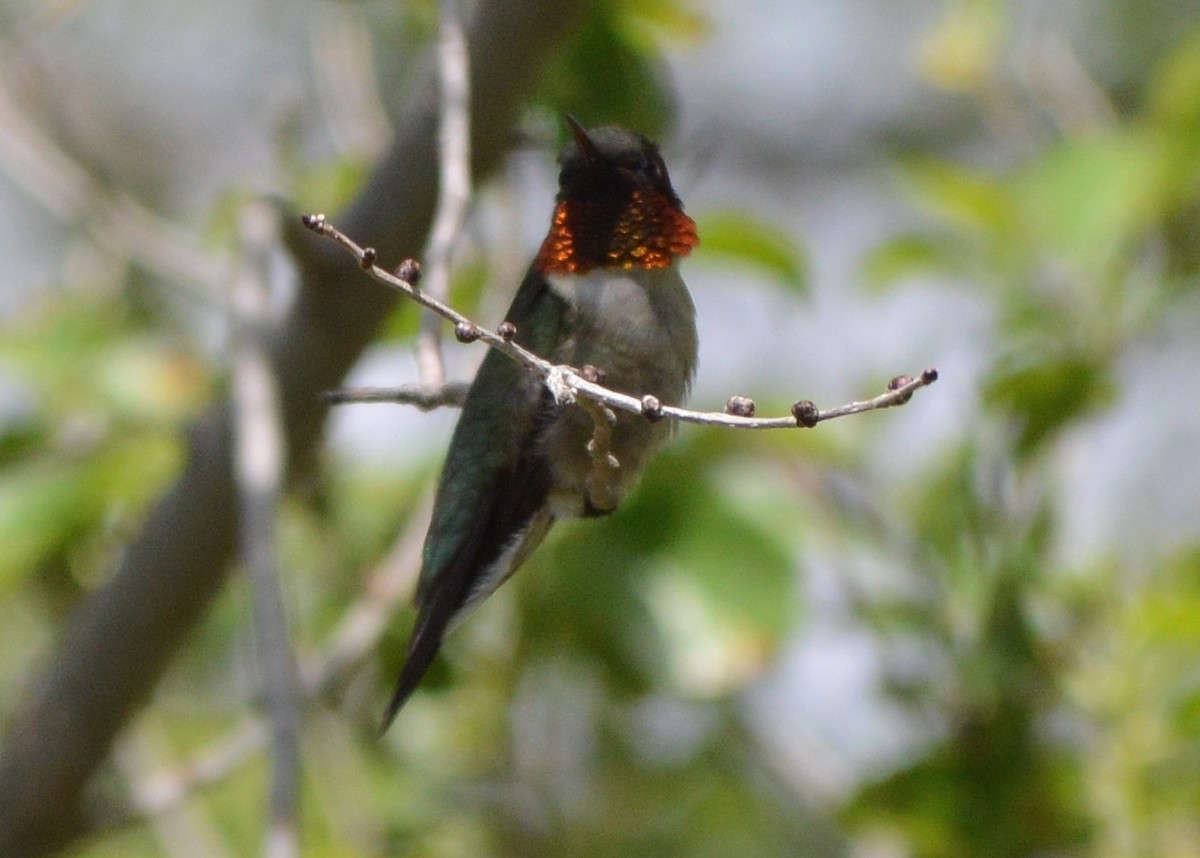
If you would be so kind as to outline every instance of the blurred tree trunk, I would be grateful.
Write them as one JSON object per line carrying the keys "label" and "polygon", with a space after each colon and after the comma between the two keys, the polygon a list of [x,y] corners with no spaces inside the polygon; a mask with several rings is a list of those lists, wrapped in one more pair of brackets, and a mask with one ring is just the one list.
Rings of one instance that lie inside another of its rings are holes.
{"label": "blurred tree trunk", "polygon": [[[224,584],[234,546],[236,516],[231,458],[231,411],[228,401],[220,401],[189,430],[189,460],[177,482],[150,512],[143,530],[128,547],[110,582],[78,609],[9,733],[0,757],[0,855],[38,856],[64,846],[89,827],[84,789],[122,728],[149,696],[177,649]],[[293,479],[308,467],[322,435],[328,408],[319,401],[318,392],[337,386],[373,336],[377,325],[396,300],[387,290],[362,282],[348,256],[300,231],[293,220],[292,242],[302,274],[302,287],[291,314],[274,338],[270,354],[280,384],[289,455],[288,476]],[[510,145],[513,119],[551,53],[583,9],[585,0],[492,0],[479,5],[470,32],[473,135],[471,148],[477,173],[494,167]],[[398,124],[395,143],[349,210],[338,217],[338,224],[363,243],[377,247],[382,260],[397,262],[420,251],[436,198],[437,82],[430,72]]]}

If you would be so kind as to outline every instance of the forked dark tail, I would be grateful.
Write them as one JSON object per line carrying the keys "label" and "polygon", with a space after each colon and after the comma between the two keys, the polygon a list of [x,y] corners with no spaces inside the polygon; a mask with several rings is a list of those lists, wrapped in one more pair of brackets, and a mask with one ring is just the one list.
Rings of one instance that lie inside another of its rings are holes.
{"label": "forked dark tail", "polygon": [[460,564],[446,576],[428,593],[419,608],[417,622],[409,643],[407,657],[381,724],[380,735],[387,731],[397,714],[422,680],[440,649],[443,638],[451,621],[462,607],[468,587],[465,564]]}

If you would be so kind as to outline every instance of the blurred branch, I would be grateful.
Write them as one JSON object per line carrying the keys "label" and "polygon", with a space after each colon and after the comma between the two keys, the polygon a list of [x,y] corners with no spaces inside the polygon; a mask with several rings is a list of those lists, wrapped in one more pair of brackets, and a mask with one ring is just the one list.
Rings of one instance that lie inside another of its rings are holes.
{"label": "blurred branch", "polygon": [[321,394],[324,401],[332,405],[371,402],[410,405],[424,411],[428,411],[447,406],[460,407],[465,400],[469,384],[462,382],[448,382],[439,386],[431,388],[421,384],[412,384],[389,388],[381,387],[367,387],[333,390]]}
{"label": "blurred branch", "polygon": [[1067,40],[1052,31],[1027,32],[1014,46],[1012,68],[1017,82],[1057,125],[1060,132],[1066,134],[1080,134],[1095,130],[1111,130],[1118,125],[1117,112],[1104,89],[1089,73]]}
{"label": "blurred branch", "polygon": [[[0,757],[0,855],[38,856],[66,845],[91,824],[84,790],[122,728],[147,698],[174,654],[224,584],[235,540],[231,405],[222,399],[194,424],[188,435],[189,457],[177,482],[149,512],[141,533],[130,542],[110,580],[79,607],[9,730]],[[350,266],[341,254],[327,252],[298,229],[287,236],[300,268],[301,287],[286,322],[269,339],[269,354],[279,385],[286,438],[288,480],[310,468],[328,411],[318,394],[336,386],[356,361],[396,299],[382,290],[370,295],[343,288]],[[476,5],[468,42],[471,52],[472,168],[480,172],[494,167],[511,143],[509,131],[521,101],[528,95],[553,48],[574,22],[585,3],[544,0],[491,0]],[[437,86],[431,78],[414,87],[414,99],[398,123],[396,140],[344,217],[349,227],[389,255],[403,257],[416,253],[429,229],[436,191]]]}
{"label": "blurred branch", "polygon": [[[339,622],[316,656],[301,663],[299,672],[305,700],[314,700],[330,693],[371,653],[400,604],[413,590],[432,501],[432,492],[426,492],[422,501],[411,513],[408,524],[397,537],[388,553],[365,577],[360,596],[343,611]],[[267,742],[268,732],[262,716],[253,715],[183,764],[176,764],[150,775],[132,776],[134,800],[126,809],[130,817],[154,817],[169,813],[197,790],[223,779],[252,757]]]}
{"label": "blurred branch", "polygon": [[202,304],[209,304],[224,284],[229,260],[202,246],[193,233],[156,215],[126,194],[110,191],[71,158],[26,115],[0,75],[0,169],[40,205],[63,222],[82,226],[96,245],[123,262],[134,261],[165,280],[189,289],[190,296]]}
{"label": "blurred branch", "polygon": [[[170,858],[224,858],[232,853],[206,807],[197,803],[182,807],[174,803],[161,812],[147,817],[148,826],[155,834],[163,853]],[[116,761],[132,794],[132,804],[143,805],[154,802],[162,786],[161,778],[147,779],[140,772],[161,769],[171,753],[171,746],[156,718],[143,718],[118,745],[115,754]]]}
{"label": "blurred branch", "polygon": [[[122,822],[134,818],[153,818],[169,813],[197,789],[217,782],[229,774],[267,743],[269,732],[262,716],[250,715],[236,727],[181,764],[173,764],[150,775],[129,773],[132,796],[125,809],[127,815]],[[149,766],[139,761],[138,770],[145,770]]]}
{"label": "blurred branch", "polygon": [[427,524],[432,507],[433,491],[427,491],[424,498],[412,512],[407,525],[394,541],[391,550],[366,577],[361,595],[343,611],[339,622],[318,656],[301,664],[301,672],[307,693],[315,698],[328,694],[344,677],[370,654],[398,607],[414,591]]}
{"label": "blurred branch", "polygon": [[[470,160],[469,77],[468,54],[458,0],[439,0],[438,63],[441,102],[439,116],[439,188],[438,203],[425,255],[426,264],[425,289],[436,299],[446,302],[449,290],[451,252],[462,225],[470,195]],[[433,313],[423,313],[416,343],[416,359],[419,380],[426,386],[435,387],[444,384],[445,375],[441,349],[441,323]]]}
{"label": "blurred branch", "polygon": [[271,858],[287,858],[299,854],[298,834],[301,700],[281,589],[276,546],[276,529],[284,463],[284,441],[280,418],[279,395],[267,350],[270,254],[277,239],[278,215],[264,201],[245,206],[240,221],[244,260],[233,280],[231,295],[235,348],[232,392],[234,411],[234,468],[237,485],[239,521],[239,554],[250,579],[259,676],[272,738],[271,758],[272,778],[268,832],[264,854]]}
{"label": "blurred branch", "polygon": [[313,79],[320,107],[326,118],[326,128],[343,155],[364,160],[377,158],[390,142],[392,134],[379,89],[374,47],[362,5],[353,3],[315,3],[308,8],[305,17],[313,69]]}

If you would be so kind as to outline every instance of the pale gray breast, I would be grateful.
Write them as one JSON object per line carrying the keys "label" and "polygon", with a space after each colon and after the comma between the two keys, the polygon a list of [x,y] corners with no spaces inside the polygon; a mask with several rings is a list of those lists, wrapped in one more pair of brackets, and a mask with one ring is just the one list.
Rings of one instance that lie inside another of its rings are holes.
{"label": "pale gray breast", "polygon": [[676,265],[666,269],[596,270],[581,276],[550,276],[550,283],[555,292],[566,299],[576,311],[575,335],[567,339],[552,359],[573,365],[592,364],[606,372],[608,386],[633,395],[652,393],[671,405],[683,401],[695,370],[697,351],[694,305]]}
{"label": "pale gray breast", "polygon": [[[569,301],[574,310],[574,334],[563,342],[550,359],[575,366],[594,365],[606,374],[605,384],[615,390],[637,396],[653,394],[667,404],[683,403],[697,364],[697,341],[694,306],[676,266],[666,269],[619,271],[599,270],[583,276],[551,276],[550,281],[555,292]],[[554,465],[554,505],[557,516],[571,514],[592,466],[585,449],[592,432],[591,420],[581,409],[571,408],[546,432],[543,441]],[[670,433],[669,422],[651,423],[639,415],[619,413],[613,439],[613,451],[620,463],[618,495],[623,496],[635,483],[649,459]]]}

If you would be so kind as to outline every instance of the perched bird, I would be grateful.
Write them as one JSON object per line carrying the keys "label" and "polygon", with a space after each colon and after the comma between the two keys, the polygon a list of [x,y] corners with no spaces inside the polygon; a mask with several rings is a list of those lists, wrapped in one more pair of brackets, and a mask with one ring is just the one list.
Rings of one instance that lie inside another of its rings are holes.
{"label": "perched bird", "polygon": [[[556,364],[596,367],[608,388],[636,396],[655,395],[665,404],[681,404],[689,389],[698,357],[694,305],[677,268],[698,242],[695,224],[683,211],[657,146],[641,135],[613,126],[586,131],[568,116],[572,138],[560,157],[559,190],[549,232],[516,294],[505,320],[515,325],[515,341]],[[586,489],[594,467],[588,448],[595,424],[578,405],[558,405],[535,373],[494,349],[488,351],[470,388],[450,444],[424,546],[417,593],[418,616],[405,663],[382,724],[385,730],[426,673],[448,629],[505,581],[537,547],[556,518],[605,515],[635,483],[655,450],[667,439],[670,424],[631,414],[618,414],[610,448],[618,463],[610,506],[597,508]]]}

